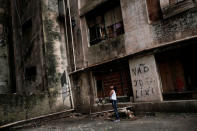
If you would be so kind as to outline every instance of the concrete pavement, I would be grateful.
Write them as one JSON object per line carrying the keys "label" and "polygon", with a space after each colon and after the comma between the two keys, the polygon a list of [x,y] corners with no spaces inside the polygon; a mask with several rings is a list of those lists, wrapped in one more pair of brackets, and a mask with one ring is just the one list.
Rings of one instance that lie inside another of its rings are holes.
{"label": "concrete pavement", "polygon": [[12,128],[12,130],[23,131],[197,131],[197,114],[160,114],[158,113],[154,116],[146,116],[148,115],[135,117],[134,119],[121,119],[121,121],[116,123],[111,121],[112,120],[101,117],[86,118],[84,117],[70,117],[53,120],[45,122],[38,124],[37,125],[33,124],[30,126],[24,125],[21,127],[16,127]]}

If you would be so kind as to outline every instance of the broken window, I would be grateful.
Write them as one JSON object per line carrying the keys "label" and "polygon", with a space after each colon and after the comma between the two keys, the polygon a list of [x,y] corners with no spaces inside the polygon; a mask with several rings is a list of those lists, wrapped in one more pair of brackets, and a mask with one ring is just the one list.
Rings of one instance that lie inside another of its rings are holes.
{"label": "broken window", "polygon": [[102,7],[105,9],[101,9],[101,8],[93,10],[93,11],[86,15],[87,23],[89,31],[89,37],[90,45],[93,45],[98,43],[105,39],[114,38],[124,33],[124,30],[122,17],[121,8],[119,4],[112,7]]}

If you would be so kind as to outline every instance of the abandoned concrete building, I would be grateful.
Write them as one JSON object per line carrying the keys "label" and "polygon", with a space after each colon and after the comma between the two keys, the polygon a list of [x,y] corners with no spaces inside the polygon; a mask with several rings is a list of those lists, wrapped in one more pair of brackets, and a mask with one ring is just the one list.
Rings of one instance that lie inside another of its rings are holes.
{"label": "abandoned concrete building", "polygon": [[84,113],[89,113],[104,110],[111,106],[108,98],[109,86],[113,85],[117,87],[117,93],[119,101],[119,106],[126,106],[130,105],[134,107],[136,111],[164,111],[197,112],[197,65],[195,61],[197,45],[197,0],[0,0],[0,125],[17,121],[28,119],[72,109]]}

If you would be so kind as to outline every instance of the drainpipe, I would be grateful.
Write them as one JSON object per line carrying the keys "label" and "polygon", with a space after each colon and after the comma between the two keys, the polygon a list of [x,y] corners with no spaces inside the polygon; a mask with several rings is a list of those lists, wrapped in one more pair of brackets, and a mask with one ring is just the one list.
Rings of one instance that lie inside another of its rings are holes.
{"label": "drainpipe", "polygon": [[[69,89],[71,100],[72,109],[74,109],[75,108],[73,100],[72,90],[71,87],[71,83],[70,76],[66,77],[68,78]],[[72,26],[72,24],[70,28],[71,28],[72,45],[73,52],[74,62],[75,69],[76,71],[75,58],[75,54],[73,46],[74,46],[73,41]],[[67,21],[66,15],[64,19],[65,19],[65,32],[66,38],[65,38],[68,45],[68,34],[66,25],[67,25],[66,21]],[[63,0],[64,12],[65,15],[66,13],[65,0]],[[70,15],[70,12],[69,13],[69,19],[71,23]],[[66,55],[68,61],[68,57],[66,53]],[[70,10],[70,8],[68,9]]]}
{"label": "drainpipe", "polygon": [[70,0],[67,0],[67,2],[69,14],[70,27],[71,31],[70,34],[71,32],[72,46],[73,51],[74,63],[74,68],[76,72],[76,65],[75,52],[74,41],[73,34],[72,23],[70,9]]}

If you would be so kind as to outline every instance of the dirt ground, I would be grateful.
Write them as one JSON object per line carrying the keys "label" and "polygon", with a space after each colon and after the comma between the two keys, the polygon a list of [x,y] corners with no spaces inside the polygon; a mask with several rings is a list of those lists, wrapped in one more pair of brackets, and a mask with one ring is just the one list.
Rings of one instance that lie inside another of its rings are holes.
{"label": "dirt ground", "polygon": [[59,119],[48,120],[44,122],[36,123],[38,124],[31,123],[31,125],[25,125],[14,127],[13,126],[12,130],[23,131],[197,131],[197,114],[162,114],[158,113],[153,115],[148,115],[138,116],[130,119],[126,118],[122,118],[120,122],[113,122],[110,118],[103,116],[79,116],[71,115],[71,116]]}

